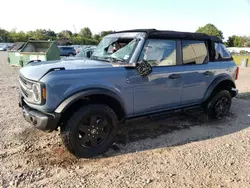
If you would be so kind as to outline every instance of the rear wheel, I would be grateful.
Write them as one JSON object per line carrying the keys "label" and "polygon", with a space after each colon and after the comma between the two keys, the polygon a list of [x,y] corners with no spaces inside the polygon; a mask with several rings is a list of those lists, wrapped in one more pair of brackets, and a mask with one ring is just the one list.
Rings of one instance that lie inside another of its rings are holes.
{"label": "rear wheel", "polygon": [[86,158],[96,156],[108,150],[112,145],[115,139],[118,126],[118,121],[117,117],[115,113],[112,109],[105,105],[90,105],[81,108],[76,112],[73,115],[65,124],[61,129],[61,133],[62,139],[65,145],[70,152],[79,157],[84,157]]}
{"label": "rear wheel", "polygon": [[220,91],[211,97],[208,101],[205,107],[205,110],[209,117],[209,118],[214,119],[221,119],[225,116],[226,116],[229,111],[229,110],[231,106],[231,97],[232,99],[230,92],[226,90],[221,90],[223,91]]}

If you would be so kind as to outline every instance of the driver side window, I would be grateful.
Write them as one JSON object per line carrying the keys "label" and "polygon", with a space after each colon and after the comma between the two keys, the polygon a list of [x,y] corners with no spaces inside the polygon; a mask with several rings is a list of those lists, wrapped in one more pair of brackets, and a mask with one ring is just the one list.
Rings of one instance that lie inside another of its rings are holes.
{"label": "driver side window", "polygon": [[141,54],[139,58],[139,61],[145,60],[146,61],[153,66],[171,66],[176,65],[176,42],[175,40],[171,40],[153,39],[148,39],[145,44]]}

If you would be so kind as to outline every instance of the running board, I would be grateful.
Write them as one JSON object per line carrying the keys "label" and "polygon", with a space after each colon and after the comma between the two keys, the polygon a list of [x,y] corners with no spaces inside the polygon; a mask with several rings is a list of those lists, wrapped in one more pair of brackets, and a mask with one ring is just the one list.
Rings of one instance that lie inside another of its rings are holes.
{"label": "running board", "polygon": [[196,106],[192,106],[183,108],[168,110],[159,112],[151,113],[143,115],[141,115],[133,117],[126,118],[126,121],[133,120],[137,119],[148,118],[152,120],[154,120],[165,119],[170,118],[177,115],[182,112],[186,113],[187,114],[196,114],[204,112],[204,108],[200,105],[194,105]]}

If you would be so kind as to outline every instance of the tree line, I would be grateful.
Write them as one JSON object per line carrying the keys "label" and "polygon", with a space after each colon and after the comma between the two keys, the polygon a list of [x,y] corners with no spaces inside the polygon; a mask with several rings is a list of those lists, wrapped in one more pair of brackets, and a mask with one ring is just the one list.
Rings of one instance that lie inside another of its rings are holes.
{"label": "tree line", "polygon": [[[225,41],[225,43],[227,47],[250,47],[250,36],[241,36],[231,35],[233,36],[228,37],[227,41]],[[198,28],[196,32],[205,33],[209,35],[216,36],[221,39],[223,40],[224,39],[223,32],[216,27],[215,25],[211,24],[206,24],[205,26],[201,27]]]}
{"label": "tree line", "polygon": [[[58,33],[55,32],[51,30],[40,29],[36,29],[35,31],[22,32],[24,31],[17,32],[16,30],[9,31],[0,28],[0,42],[24,42],[31,38],[39,40],[54,40],[52,41],[59,40],[65,38],[71,40],[73,44],[86,45],[94,45],[98,44],[103,37],[110,33],[115,32],[110,30],[108,31],[103,31],[98,34],[93,34],[90,28],[86,27],[81,29],[79,33],[73,33],[69,30],[64,30]],[[238,36],[234,35],[229,37],[227,41],[225,41],[226,46],[229,47],[250,47],[250,37],[248,36]],[[209,35],[217,36],[218,37],[223,40],[224,39],[223,32],[220,30],[214,25],[210,23],[204,26],[200,27],[196,30],[196,32],[205,33]]]}
{"label": "tree line", "polygon": [[99,43],[102,38],[108,34],[114,32],[112,31],[103,31],[98,34],[93,34],[89,28],[87,27],[80,29],[80,33],[73,33],[69,30],[64,30],[58,33],[55,32],[51,30],[41,29],[36,29],[35,31],[31,31],[25,32],[21,31],[17,32],[14,28],[12,31],[8,31],[0,28],[0,42],[7,42],[11,43],[16,42],[25,42],[30,38],[38,40],[50,40],[54,41],[62,39],[67,39],[71,40],[73,44],[86,45],[95,45]]}

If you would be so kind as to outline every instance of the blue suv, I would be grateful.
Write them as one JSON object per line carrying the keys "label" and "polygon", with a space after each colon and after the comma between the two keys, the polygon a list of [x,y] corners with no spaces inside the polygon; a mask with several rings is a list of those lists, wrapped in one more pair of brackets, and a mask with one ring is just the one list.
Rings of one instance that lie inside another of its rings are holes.
{"label": "blue suv", "polygon": [[76,55],[76,51],[74,47],[67,46],[63,47],[64,46],[59,46],[60,52],[60,56],[75,56]]}
{"label": "blue suv", "polygon": [[220,39],[205,34],[169,31],[161,31],[153,29],[144,29],[116,32],[104,37],[98,45],[90,59],[85,59],[68,61],[32,62],[20,69],[20,100],[19,104],[22,109],[24,118],[39,129],[49,132],[60,128],[62,140],[70,152],[79,157],[90,157],[98,155],[108,150],[114,142],[118,128],[121,122],[143,116],[160,115],[170,112],[190,108],[202,107],[210,119],[222,119],[228,112],[231,105],[231,99],[236,96],[238,91],[235,85],[235,81],[238,76],[238,68],[229,53]]}

